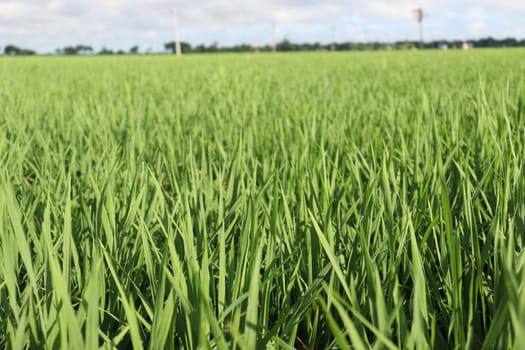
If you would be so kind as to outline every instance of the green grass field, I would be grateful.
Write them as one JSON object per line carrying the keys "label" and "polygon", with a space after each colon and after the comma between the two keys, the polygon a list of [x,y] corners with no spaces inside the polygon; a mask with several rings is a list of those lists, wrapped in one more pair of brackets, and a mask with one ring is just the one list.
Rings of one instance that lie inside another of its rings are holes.
{"label": "green grass field", "polygon": [[525,50],[475,50],[466,52],[409,52],[212,55],[176,57],[80,57],[0,58],[0,348],[41,348],[258,349],[269,349],[525,348]]}

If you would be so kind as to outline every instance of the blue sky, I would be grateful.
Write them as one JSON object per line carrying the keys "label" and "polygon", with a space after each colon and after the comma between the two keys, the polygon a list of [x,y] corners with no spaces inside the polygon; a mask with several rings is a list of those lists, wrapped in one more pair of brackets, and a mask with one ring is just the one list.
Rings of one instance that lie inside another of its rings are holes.
{"label": "blue sky", "polygon": [[97,49],[104,46],[116,49],[127,49],[136,44],[144,51],[150,48],[156,51],[162,50],[163,44],[173,38],[171,8],[176,7],[179,14],[181,39],[196,44],[217,42],[221,45],[230,45],[244,42],[257,45],[268,44],[272,41],[271,21],[277,21],[277,39],[288,38],[293,41],[310,42],[316,41],[329,42],[334,32],[336,41],[377,41],[418,40],[417,24],[411,12],[414,8],[421,7],[429,14],[424,22],[425,40],[478,38],[488,36],[525,38],[525,0],[370,0],[366,1],[358,0],[195,0],[191,1],[167,0],[0,0],[0,47],[10,44],[36,49],[41,52],[52,52],[55,48],[80,43],[91,45]]}

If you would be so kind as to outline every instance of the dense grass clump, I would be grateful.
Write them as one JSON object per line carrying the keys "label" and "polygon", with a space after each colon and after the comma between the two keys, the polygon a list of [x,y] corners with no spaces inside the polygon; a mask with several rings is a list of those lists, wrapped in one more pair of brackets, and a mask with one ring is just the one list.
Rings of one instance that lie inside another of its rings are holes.
{"label": "dense grass clump", "polygon": [[355,348],[525,348],[525,102],[523,49],[494,51],[279,54],[169,57],[0,58],[0,346],[11,348],[147,348],[154,349]]}

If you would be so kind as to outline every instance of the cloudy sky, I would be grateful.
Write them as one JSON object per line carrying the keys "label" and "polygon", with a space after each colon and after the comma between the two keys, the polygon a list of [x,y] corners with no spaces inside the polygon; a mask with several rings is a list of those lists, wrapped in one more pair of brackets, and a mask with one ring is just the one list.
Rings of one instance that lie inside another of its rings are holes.
{"label": "cloudy sky", "polygon": [[230,45],[244,42],[258,45],[271,43],[272,34],[271,21],[277,21],[277,39],[288,38],[293,41],[329,42],[333,34],[337,41],[379,40],[383,41],[414,40],[418,39],[418,28],[411,11],[420,6],[429,14],[424,22],[425,39],[457,39],[478,38],[491,35],[498,38],[510,36],[522,39],[525,35],[525,0],[306,0],[126,0],[0,0],[0,48],[10,43],[44,52],[52,52],[55,48],[81,43],[91,45],[96,49],[106,46],[115,49],[127,49],[137,43],[143,52],[148,49],[159,51],[173,36],[171,8],[176,7],[179,15],[182,40],[195,44],[217,42],[221,45]]}

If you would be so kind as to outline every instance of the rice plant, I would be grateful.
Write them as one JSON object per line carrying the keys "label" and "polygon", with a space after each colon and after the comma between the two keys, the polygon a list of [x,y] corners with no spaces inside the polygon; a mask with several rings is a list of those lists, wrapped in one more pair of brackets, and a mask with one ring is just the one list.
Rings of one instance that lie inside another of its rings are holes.
{"label": "rice plant", "polygon": [[422,52],[261,54],[190,56],[1,58],[0,69],[0,342],[2,348],[236,349],[497,348],[525,348],[525,102],[523,50],[476,50],[467,52]]}

